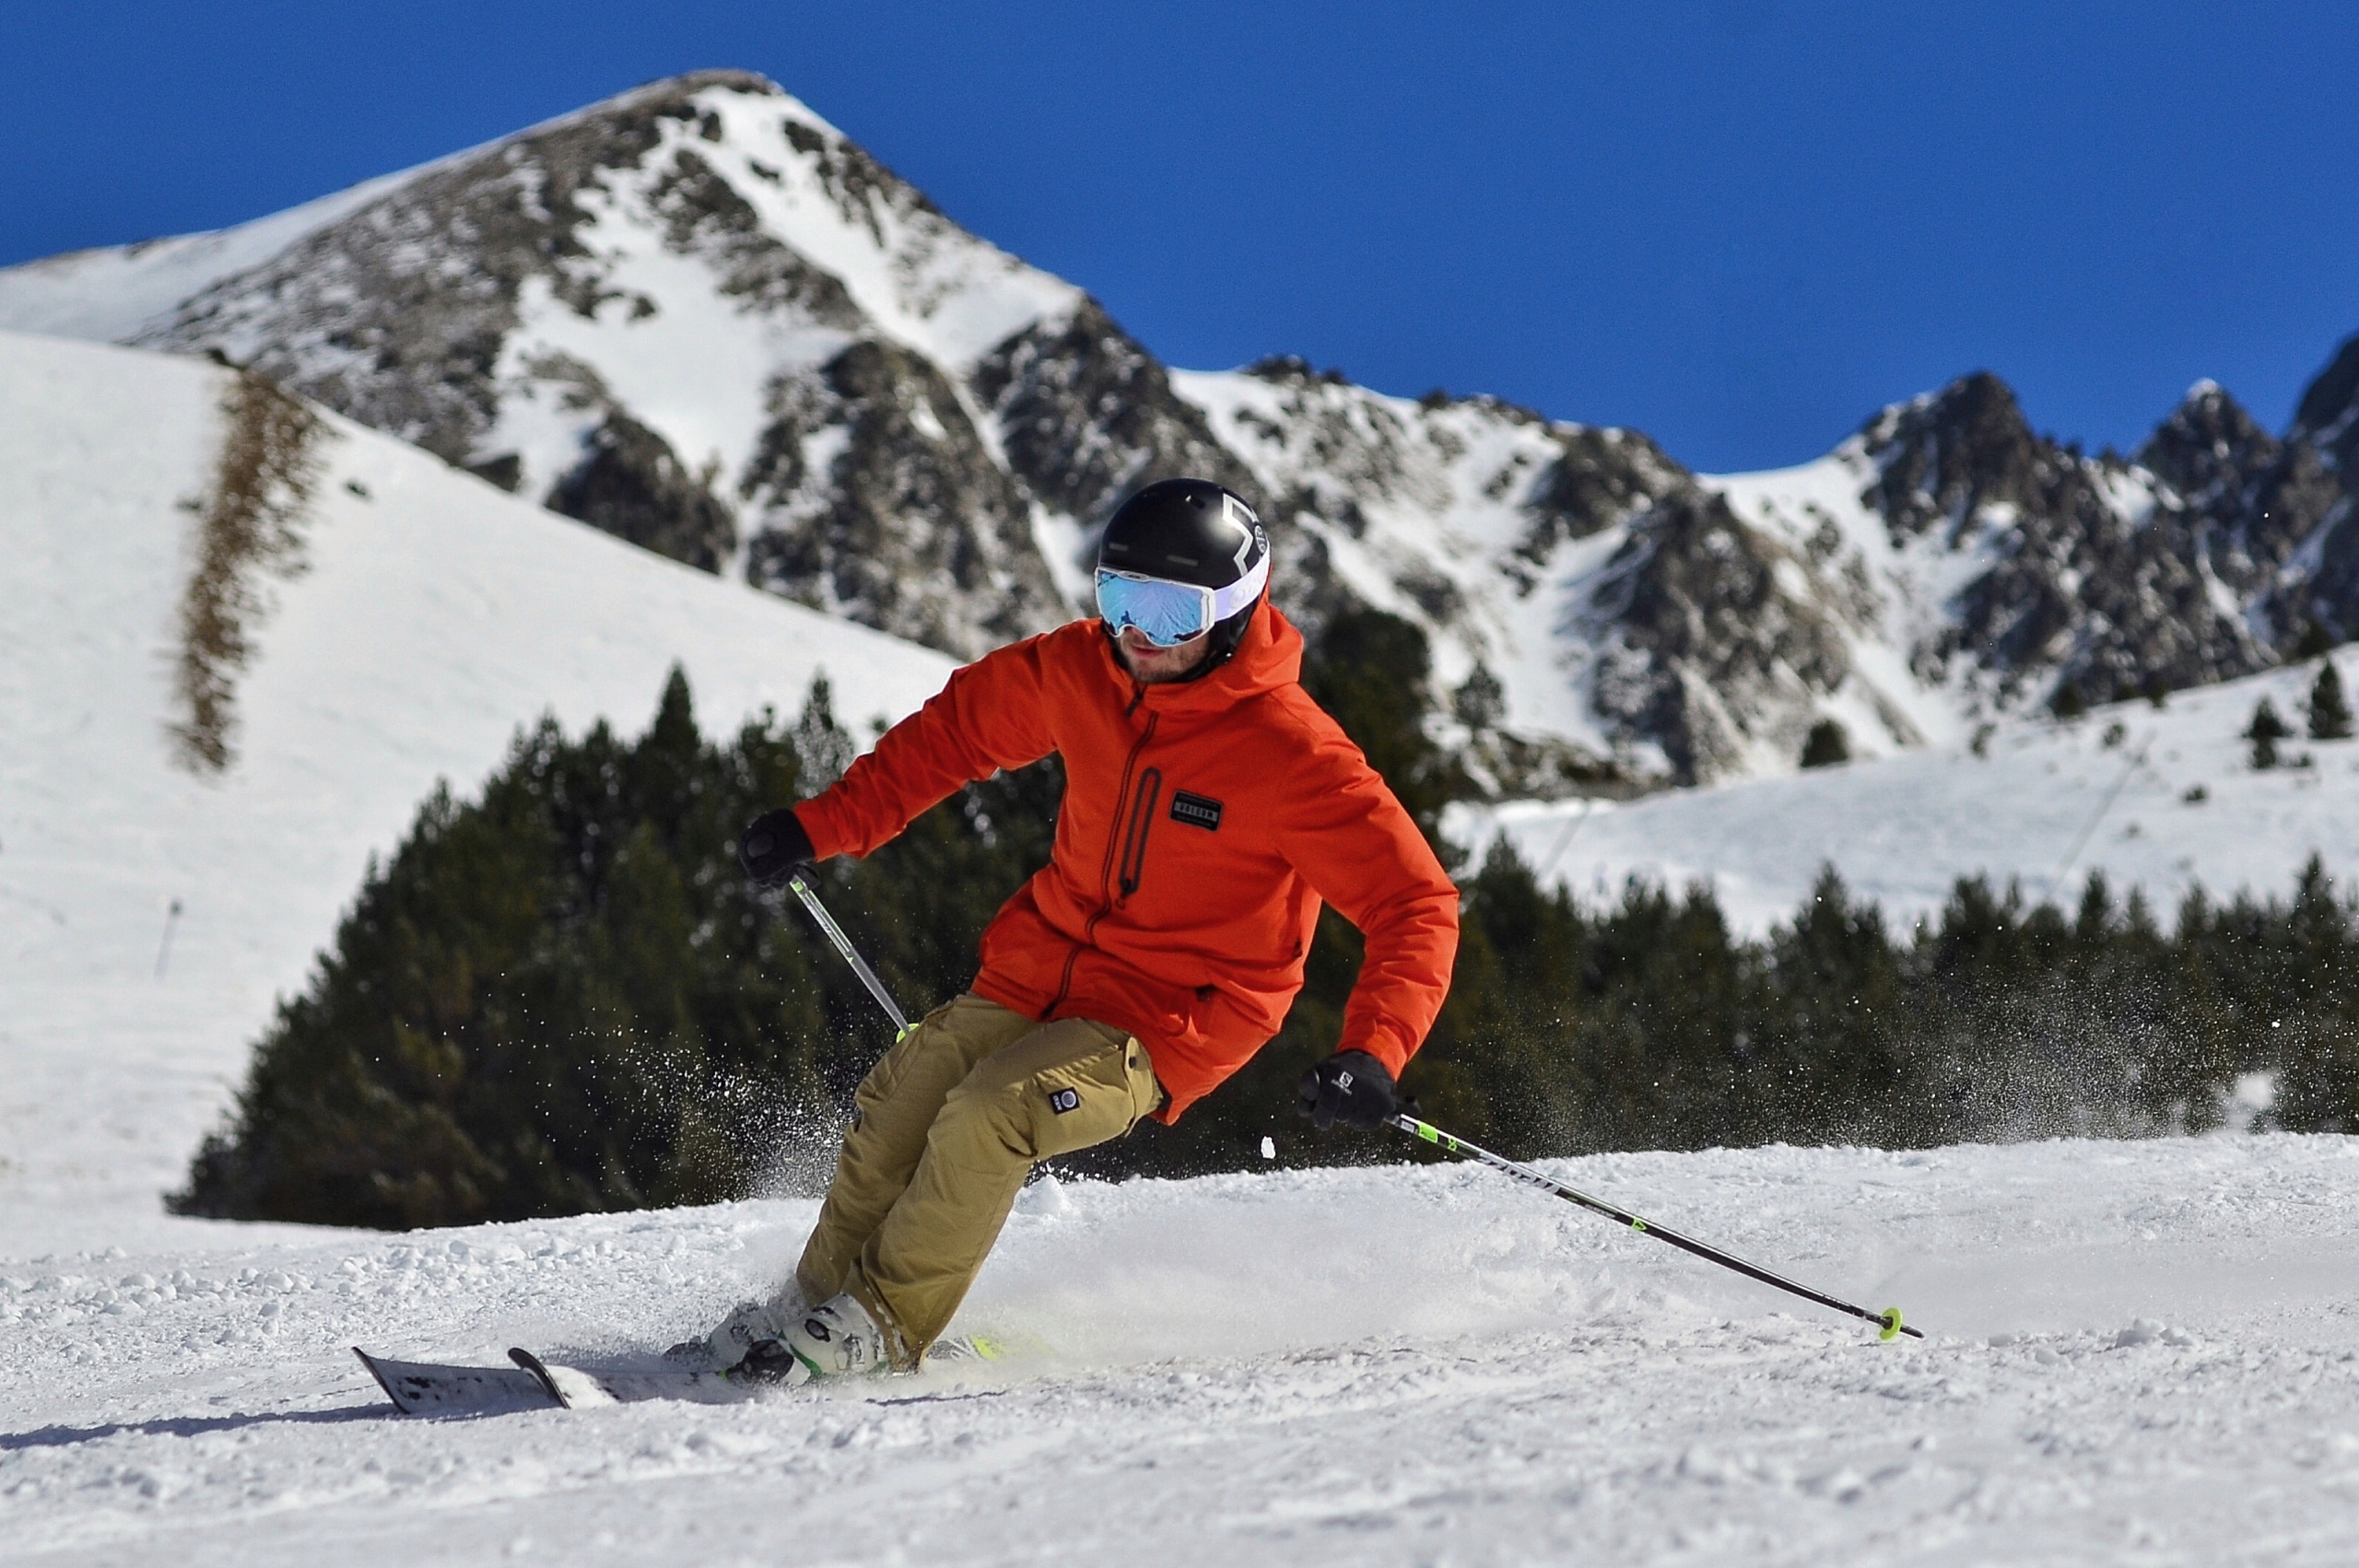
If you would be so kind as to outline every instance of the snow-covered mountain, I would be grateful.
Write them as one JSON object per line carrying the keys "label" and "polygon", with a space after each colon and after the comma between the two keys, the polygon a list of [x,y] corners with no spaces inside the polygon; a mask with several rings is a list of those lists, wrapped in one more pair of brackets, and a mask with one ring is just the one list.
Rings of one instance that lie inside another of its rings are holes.
{"label": "snow-covered mountain", "polygon": [[30,1213],[115,1198],[149,1214],[217,1119],[277,997],[297,993],[372,857],[390,853],[439,777],[469,792],[501,759],[514,732],[550,710],[575,731],[604,717],[632,735],[650,721],[670,664],[685,666],[708,731],[729,728],[767,703],[792,717],[823,668],[848,724],[900,716],[935,691],[952,665],[946,657],[648,555],[503,494],[410,447],[333,415],[318,415],[310,498],[297,509],[291,551],[251,567],[223,597],[240,607],[244,660],[219,665],[234,760],[218,770],[185,757],[187,614],[205,570],[241,378],[200,360],[0,333],[0,1205]]}
{"label": "snow-covered mountain", "polygon": [[2359,343],[2344,345],[2281,441],[2206,383],[2130,459],[2087,456],[2033,432],[2005,386],[1983,373],[1880,414],[1828,458],[1778,474],[1696,475],[1637,433],[1565,424],[1486,398],[1391,399],[1284,357],[1235,372],[1169,371],[1086,294],[972,236],[805,107],[759,76],[711,71],[660,82],[487,146],[224,233],[56,258],[0,273],[0,324],[221,355],[532,499],[670,556],[963,657],[1075,613],[1087,532],[1139,481],[1182,471],[1216,477],[1262,499],[1281,544],[1280,599],[1313,628],[1342,605],[1376,605],[1426,626],[1462,726],[1530,742],[1512,784],[1528,790],[1791,772],[1811,726],[1833,717],[1866,755],[1956,737],[1988,716],[2052,701],[2204,684],[2268,668],[2318,626],[2336,641],[2359,628],[2359,539],[2343,475],[2359,440]]}

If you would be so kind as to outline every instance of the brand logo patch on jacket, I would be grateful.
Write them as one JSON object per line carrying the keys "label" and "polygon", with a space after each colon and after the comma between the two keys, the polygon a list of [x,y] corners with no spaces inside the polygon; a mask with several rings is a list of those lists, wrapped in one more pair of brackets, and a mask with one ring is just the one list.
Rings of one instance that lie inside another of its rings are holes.
{"label": "brand logo patch on jacket", "polygon": [[1053,1112],[1058,1115],[1065,1114],[1078,1108],[1079,1095],[1077,1090],[1068,1087],[1053,1091],[1049,1097],[1049,1103]]}
{"label": "brand logo patch on jacket", "polygon": [[1174,795],[1169,813],[1171,819],[1209,830],[1216,830],[1220,825],[1224,808],[1222,802],[1185,791],[1177,791]]}

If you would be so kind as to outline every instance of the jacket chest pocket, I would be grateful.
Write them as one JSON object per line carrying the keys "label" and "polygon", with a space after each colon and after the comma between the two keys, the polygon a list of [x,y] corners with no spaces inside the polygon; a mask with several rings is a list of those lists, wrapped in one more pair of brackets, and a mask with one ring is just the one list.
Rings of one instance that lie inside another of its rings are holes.
{"label": "jacket chest pocket", "polygon": [[1122,825],[1121,851],[1117,870],[1118,896],[1124,901],[1141,886],[1150,834],[1161,802],[1163,778],[1159,768],[1148,767],[1141,774]]}

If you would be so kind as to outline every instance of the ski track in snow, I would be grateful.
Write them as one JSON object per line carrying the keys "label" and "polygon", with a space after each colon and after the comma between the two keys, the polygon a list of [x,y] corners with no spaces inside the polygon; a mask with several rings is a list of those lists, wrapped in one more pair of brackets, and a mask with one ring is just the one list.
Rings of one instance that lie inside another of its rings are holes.
{"label": "ski track in snow", "polygon": [[1896,1154],[1841,1149],[1600,1156],[1551,1165],[1572,1182],[1875,1306],[1897,1299],[1931,1338],[1897,1344],[1467,1166],[1293,1171],[1177,1183],[1035,1185],[968,1306],[967,1323],[1022,1327],[1057,1348],[1035,1362],[705,1406],[657,1404],[436,1421],[396,1416],[345,1346],[495,1363],[511,1341],[589,1355],[646,1350],[699,1327],[790,1260],[813,1209],[786,1201],[387,1235],[170,1221],[149,1251],[1,1259],[0,1509],[13,1561],[314,1562],[355,1551],[383,1561],[788,1563],[1097,1561],[1273,1562],[2211,1563],[2347,1560],[2359,1551],[2359,1253],[2353,1250],[2359,1140],[2277,1136],[2118,1144],[2075,1141]]}

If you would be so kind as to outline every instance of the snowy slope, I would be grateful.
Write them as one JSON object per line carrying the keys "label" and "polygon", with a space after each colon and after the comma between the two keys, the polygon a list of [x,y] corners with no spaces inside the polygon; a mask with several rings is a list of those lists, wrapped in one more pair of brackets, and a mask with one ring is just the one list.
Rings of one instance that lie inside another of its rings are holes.
{"label": "snowy slope", "polygon": [[1884,1153],[1785,1150],[1597,1157],[1555,1167],[1577,1183],[1844,1293],[1902,1305],[1930,1338],[1879,1346],[1871,1333],[1475,1169],[1402,1167],[1028,1189],[964,1316],[1045,1338],[1050,1355],[961,1380],[936,1375],[724,1406],[650,1405],[439,1422],[397,1417],[344,1349],[349,1342],[492,1362],[517,1340],[594,1354],[667,1343],[787,1263],[812,1215],[808,1203],[759,1203],[397,1235],[270,1234],[190,1220],[112,1254],[0,1259],[0,1489],[10,1560],[48,1563],[898,1562],[1872,1564],[2350,1562],[2359,1550],[2359,1141],[2272,1136]]}
{"label": "snowy slope", "polygon": [[[1926,749],[1891,758],[1618,802],[1600,801],[1461,810],[1448,825],[1461,840],[1481,847],[1503,830],[1534,870],[1592,898],[1613,895],[1627,878],[1710,885],[1734,924],[1755,933],[1791,914],[1826,863],[1902,923],[1938,909],[1958,877],[2020,878],[2025,895],[2070,903],[2091,871],[2103,870],[2118,894],[2142,886],[2163,918],[2191,885],[2223,897],[2241,890],[2283,897],[2313,852],[2346,888],[2359,872],[2359,742],[2286,742],[2280,752],[2290,763],[2307,753],[2313,765],[2254,772],[2241,734],[2264,694],[2297,730],[2317,666],[2312,664],[2176,695],[2160,711],[2142,701],[2098,708],[2074,722],[1996,727],[1979,757],[1966,744]],[[2347,691],[2359,676],[2359,652],[2335,656]]]}
{"label": "snowy slope", "polygon": [[[222,778],[196,778],[171,760],[170,661],[195,519],[179,504],[209,486],[227,374],[195,360],[0,333],[0,1246],[31,1251],[46,1230],[120,1209],[144,1224],[222,1106],[277,996],[297,990],[372,855],[389,852],[438,777],[466,791],[499,761],[515,729],[551,710],[575,730],[604,715],[632,734],[649,721],[669,664],[685,664],[709,731],[769,705],[792,714],[816,670],[830,673],[847,723],[904,713],[934,691],[951,665],[943,657],[664,561],[501,494],[413,449],[338,420],[307,543],[309,571],[275,588],[255,661],[238,685],[241,757]],[[173,900],[182,905],[161,977],[158,954]]]}
{"label": "snowy slope", "polygon": [[170,318],[176,306],[222,279],[254,266],[406,182],[422,169],[381,176],[265,217],[217,231],[153,240],[127,246],[74,252],[0,270],[0,323],[16,332],[108,341],[130,340]]}

